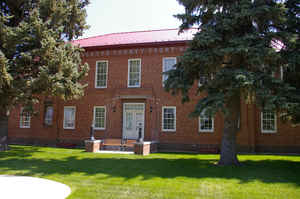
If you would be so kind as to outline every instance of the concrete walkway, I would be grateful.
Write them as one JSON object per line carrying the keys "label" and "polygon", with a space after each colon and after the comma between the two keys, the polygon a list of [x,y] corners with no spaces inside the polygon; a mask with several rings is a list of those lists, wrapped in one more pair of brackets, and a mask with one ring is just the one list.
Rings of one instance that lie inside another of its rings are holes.
{"label": "concrete walkway", "polygon": [[71,189],[67,185],[53,181],[45,179],[30,177],[20,176],[16,176],[0,175],[0,198],[6,199],[64,199],[71,193]]}
{"label": "concrete walkway", "polygon": [[104,150],[100,150],[95,153],[109,154],[124,154],[129,155],[130,154],[134,154],[134,152],[130,151],[112,151]]}

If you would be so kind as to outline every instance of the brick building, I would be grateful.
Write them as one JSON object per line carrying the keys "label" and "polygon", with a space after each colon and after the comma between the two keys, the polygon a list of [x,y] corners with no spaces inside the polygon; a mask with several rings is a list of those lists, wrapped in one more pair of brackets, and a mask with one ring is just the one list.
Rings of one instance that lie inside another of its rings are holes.
{"label": "brick building", "polygon": [[[178,29],[169,29],[167,30],[145,31],[102,35],[74,41],[73,43],[85,48],[86,52],[82,55],[83,61],[88,63],[90,67],[89,75],[85,80],[88,84],[84,97],[79,100],[65,102],[56,98],[46,99],[37,107],[41,111],[38,116],[31,116],[22,111],[22,107],[16,107],[11,113],[9,120],[8,136],[11,143],[45,144],[68,143],[83,144],[84,140],[88,138],[90,126],[94,123],[95,129],[95,135],[97,139],[118,138],[137,139],[139,128],[145,141],[157,142],[160,150],[192,150],[197,151],[208,148],[219,148],[221,141],[223,126],[223,119],[221,114],[217,114],[214,118],[201,117],[197,118],[188,118],[189,113],[193,110],[198,98],[202,95],[192,97],[190,102],[182,105],[180,96],[175,97],[164,91],[163,80],[167,77],[161,74],[171,68],[176,62],[176,57],[182,55],[187,46],[187,42],[192,39],[193,34],[196,30],[192,29],[178,36]],[[262,112],[253,105],[242,103],[241,111],[241,129],[238,135],[239,150],[243,151],[286,152],[300,152],[300,128],[294,128],[290,124],[281,122],[278,118],[276,113],[268,112]],[[196,81],[191,93],[196,93],[198,83]]]}

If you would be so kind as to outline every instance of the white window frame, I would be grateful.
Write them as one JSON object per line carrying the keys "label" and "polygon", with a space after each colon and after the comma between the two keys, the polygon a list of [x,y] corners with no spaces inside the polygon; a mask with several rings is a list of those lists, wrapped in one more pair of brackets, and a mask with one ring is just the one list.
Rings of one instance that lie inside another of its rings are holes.
{"label": "white window frame", "polygon": [[[94,106],[93,119],[93,123],[95,131],[96,130],[105,130],[106,128],[106,106]],[[95,126],[96,116],[96,109],[98,108],[103,108],[104,110],[104,127],[97,127]]]}
{"label": "white window frame", "polygon": [[280,68],[280,78],[283,82],[284,74],[284,70],[282,65]]}
{"label": "white window frame", "polygon": [[[203,85],[200,80],[200,79],[198,81],[198,87],[201,87]],[[202,75],[198,78],[201,78],[202,77],[203,78],[207,78],[206,81],[208,81],[208,78],[207,76],[203,75]]]}
{"label": "white window frame", "polygon": [[[211,75],[201,74],[200,73],[200,78],[202,77],[206,78],[206,82],[207,82],[214,79],[214,74],[212,73],[209,74]],[[200,81],[200,79],[198,81],[198,87],[201,87],[203,85]]]}
{"label": "white window frame", "polygon": [[[141,58],[138,58],[134,59],[128,59],[128,85],[127,83],[128,87],[129,88],[140,88],[141,86],[141,79],[142,67],[142,63]],[[139,75],[139,85],[130,85],[130,62],[132,61],[138,61],[140,62],[139,67],[139,72],[140,70]]]}
{"label": "white window frame", "polygon": [[28,121],[29,125],[27,126],[26,127],[23,123],[23,119],[22,115],[24,110],[24,108],[21,108],[20,116],[19,127],[22,128],[30,128],[31,124],[31,117],[29,113],[27,114],[29,114],[29,118]]}
{"label": "white window frame", "polygon": [[[100,61],[96,61],[96,65],[95,78],[95,88],[107,88],[108,76],[108,60],[98,60]],[[97,80],[98,68],[98,63],[106,63],[106,85],[104,86],[97,86],[97,82],[98,78]]]}
{"label": "white window frame", "polygon": [[[176,116],[176,106],[163,106],[162,109],[162,131],[167,132],[176,132],[176,119],[177,121]],[[174,121],[174,129],[164,129],[164,109],[168,109],[170,108],[175,110],[174,113],[174,118],[175,116]]]}
{"label": "white window frame", "polygon": [[[49,126],[53,125],[53,120],[54,112],[54,108],[51,104],[51,106],[47,106],[45,107],[46,109],[44,119],[44,123],[45,125],[49,125]],[[52,113],[51,118],[47,118],[47,114],[48,108],[52,108]]]}
{"label": "white window frame", "polygon": [[[205,111],[205,109],[198,118],[198,122],[199,130],[200,133],[204,133],[206,132],[213,133],[214,131],[214,117],[209,117],[204,115]],[[201,118],[207,120],[210,118],[211,118],[212,124],[212,129],[201,129]]]}
{"label": "white window frame", "polygon": [[[64,113],[63,128],[66,129],[75,129],[76,127],[76,106],[64,106]],[[74,108],[75,112],[74,119],[74,127],[65,127],[65,108]]]}
{"label": "white window frame", "polygon": [[277,131],[277,117],[276,112],[273,112],[274,116],[274,122],[275,122],[274,126],[274,130],[267,130],[263,129],[263,110],[261,113],[261,120],[260,118],[261,122],[261,132],[264,133],[276,133]]}
{"label": "white window frame", "polygon": [[[163,61],[162,67],[162,71],[163,73],[166,72],[168,71],[165,71],[165,60],[168,59],[175,59],[175,64],[173,65],[177,64],[177,57],[163,57],[162,63]],[[162,74],[162,85],[164,88],[164,82],[166,79],[164,81],[164,76],[165,78],[166,74]]]}

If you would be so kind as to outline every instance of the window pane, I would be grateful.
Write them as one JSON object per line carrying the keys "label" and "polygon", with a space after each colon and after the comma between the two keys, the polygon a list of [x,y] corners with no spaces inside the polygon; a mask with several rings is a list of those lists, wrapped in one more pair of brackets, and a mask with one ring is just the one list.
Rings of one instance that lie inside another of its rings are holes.
{"label": "window pane", "polygon": [[129,86],[139,86],[140,84],[140,60],[133,60],[129,61]]}
{"label": "window pane", "polygon": [[20,115],[20,127],[23,128],[30,128],[30,122],[31,118],[30,113],[25,111],[22,109]]}
{"label": "window pane", "polygon": [[214,121],[215,120],[211,117],[205,115],[205,110],[204,110],[199,118],[199,131],[202,132],[212,132],[214,129],[214,124],[213,126]]}
{"label": "window pane", "polygon": [[125,110],[136,110],[137,111],[142,110],[143,112],[144,108],[144,105],[142,104],[125,104]]}
{"label": "window pane", "polygon": [[166,72],[174,68],[174,66],[176,63],[176,58],[165,58],[164,61],[163,65],[164,65],[163,69],[165,70],[162,72]]}
{"label": "window pane", "polygon": [[50,125],[52,125],[53,119],[53,107],[49,106],[51,107],[47,107],[46,109],[45,118],[45,124]]}
{"label": "window pane", "polygon": [[263,111],[262,116],[262,131],[271,132],[275,132],[276,130],[276,119],[275,112],[271,111]]}
{"label": "window pane", "polygon": [[163,108],[163,130],[175,130],[175,123],[176,119],[175,114],[175,108]]}
{"label": "window pane", "polygon": [[75,126],[75,108],[73,107],[65,107],[64,110],[64,128],[74,128]]}
{"label": "window pane", "polygon": [[208,79],[209,78],[205,75],[201,75],[199,79],[198,87],[199,86],[201,86],[207,83]]}
{"label": "window pane", "polygon": [[107,62],[97,62],[97,69],[96,73],[97,71],[96,80],[96,86],[99,87],[106,87],[107,77]]}
{"label": "window pane", "polygon": [[105,108],[103,107],[96,107],[95,110],[94,116],[95,128],[105,128]]}
{"label": "window pane", "polygon": [[133,113],[131,112],[126,112],[126,129],[128,130],[132,130],[133,126]]}
{"label": "window pane", "polygon": [[[176,58],[164,58],[163,61],[163,72],[166,72],[174,68],[174,66],[176,63]],[[163,74],[163,82],[167,80],[168,76],[169,75]]]}

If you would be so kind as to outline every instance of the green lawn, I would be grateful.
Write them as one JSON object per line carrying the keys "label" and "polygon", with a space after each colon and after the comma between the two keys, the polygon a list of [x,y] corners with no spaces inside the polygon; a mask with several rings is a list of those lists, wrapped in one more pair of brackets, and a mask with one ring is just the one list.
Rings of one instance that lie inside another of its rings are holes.
{"label": "green lawn", "polygon": [[234,199],[259,199],[263,198],[270,199],[300,199],[300,156],[254,155],[242,155],[238,156],[244,166],[238,167],[219,167],[214,165],[220,156],[215,155],[174,154],[166,153],[152,154],[148,156],[99,154],[87,153],[79,149],[62,149],[42,147],[12,146],[9,152],[0,152],[0,174],[23,175],[41,177],[65,183],[71,187],[72,192],[68,199],[91,199],[110,198],[114,199],[123,198],[134,198],[138,199],[147,198],[175,198],[182,199],[189,198]]}

